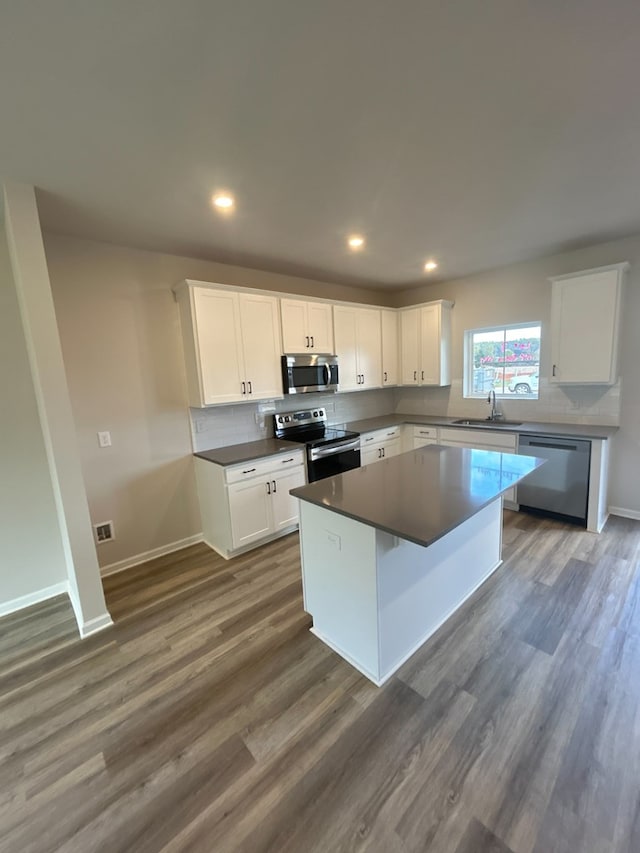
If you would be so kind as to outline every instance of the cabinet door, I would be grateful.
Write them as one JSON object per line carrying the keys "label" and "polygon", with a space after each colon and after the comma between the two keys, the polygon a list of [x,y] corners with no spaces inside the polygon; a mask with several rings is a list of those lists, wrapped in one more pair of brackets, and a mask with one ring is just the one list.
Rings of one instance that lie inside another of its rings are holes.
{"label": "cabinet door", "polygon": [[608,384],[615,382],[615,360],[617,327],[619,274],[618,270],[614,269],[553,282],[552,301],[552,368],[550,381],[557,383],[585,383]]}
{"label": "cabinet door", "polygon": [[398,323],[398,315],[396,311],[382,309],[381,314],[382,350],[382,384],[385,386],[397,385],[399,376],[399,346]]}
{"label": "cabinet door", "polygon": [[276,298],[257,294],[241,294],[239,299],[244,362],[244,380],[246,384],[247,398],[251,400],[270,399],[283,396],[280,362],[280,339],[278,317],[278,304]]}
{"label": "cabinet door", "polygon": [[272,530],[271,501],[270,490],[265,479],[259,479],[236,483],[228,487],[228,492],[233,544],[234,549],[243,547],[270,534]]}
{"label": "cabinet door", "polygon": [[341,391],[345,391],[360,388],[357,354],[357,309],[344,306],[334,306],[335,351],[339,359],[339,387]]}
{"label": "cabinet door", "polygon": [[412,309],[400,312],[401,322],[401,385],[419,385],[419,369],[420,309]]}
{"label": "cabinet door", "polygon": [[421,307],[420,316],[420,350],[421,354],[420,377],[420,385],[440,385],[440,305]]}
{"label": "cabinet door", "polygon": [[398,455],[402,452],[401,449],[401,442],[399,438],[383,443],[383,458],[390,458]]}
{"label": "cabinet door", "polygon": [[238,297],[238,293],[219,291],[207,288],[194,288],[193,293],[194,327],[196,348],[201,380],[202,404],[206,405],[226,403],[247,399],[242,392],[242,384],[244,376]]}
{"label": "cabinet door", "polygon": [[380,311],[375,309],[358,309],[356,317],[357,321],[357,370],[361,378],[360,389],[382,387],[382,348]]}
{"label": "cabinet door", "polygon": [[380,451],[381,447],[380,443],[375,445],[366,447],[361,449],[361,466],[364,466],[378,462],[381,458]]}
{"label": "cabinet door", "polygon": [[313,303],[309,302],[307,306],[308,333],[310,337],[310,350],[317,353],[334,354],[334,349],[333,320],[332,313],[332,305],[325,303]]}
{"label": "cabinet door", "polygon": [[283,340],[283,353],[302,353],[309,350],[309,334],[307,330],[307,303],[301,300],[280,299]]}
{"label": "cabinet door", "polygon": [[275,486],[271,494],[274,531],[277,532],[297,524],[299,511],[298,500],[289,494],[290,490],[305,485],[305,474],[304,467],[300,466],[279,475],[273,482]]}

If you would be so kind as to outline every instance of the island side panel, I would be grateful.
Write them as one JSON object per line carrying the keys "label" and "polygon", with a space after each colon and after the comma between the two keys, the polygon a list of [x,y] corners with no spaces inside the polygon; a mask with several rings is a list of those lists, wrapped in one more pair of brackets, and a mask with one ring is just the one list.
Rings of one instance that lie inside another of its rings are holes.
{"label": "island side panel", "polygon": [[482,583],[501,564],[502,514],[502,501],[500,497],[427,548],[392,536],[382,531],[377,531],[377,555],[380,622],[380,682],[386,681]]}
{"label": "island side panel", "polygon": [[379,658],[376,574],[376,532],[374,528],[304,501],[300,501],[300,535],[305,609],[313,618],[312,632],[374,682],[379,680]]}

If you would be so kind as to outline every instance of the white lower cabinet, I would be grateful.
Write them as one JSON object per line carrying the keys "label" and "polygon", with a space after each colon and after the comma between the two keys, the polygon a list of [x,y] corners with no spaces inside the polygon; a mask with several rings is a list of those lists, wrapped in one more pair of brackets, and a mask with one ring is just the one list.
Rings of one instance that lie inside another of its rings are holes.
{"label": "white lower cabinet", "polygon": [[368,433],[362,434],[360,438],[361,452],[361,465],[363,466],[395,456],[402,452],[402,425],[378,430]]}
{"label": "white lower cabinet", "polygon": [[[446,446],[454,446],[516,454],[517,450],[517,434],[485,430],[473,430],[440,428],[439,435],[439,444]],[[513,509],[517,506],[516,487],[504,492],[504,503]]]}
{"label": "white lower cabinet", "polygon": [[412,449],[416,449],[431,444],[438,444],[438,431],[437,427],[412,426]]}
{"label": "white lower cabinet", "polygon": [[195,464],[204,538],[208,545],[227,559],[247,549],[295,529],[298,523],[298,501],[289,494],[290,490],[306,484],[306,476],[303,451],[297,449],[292,452],[263,458],[238,465],[225,467],[195,456]]}

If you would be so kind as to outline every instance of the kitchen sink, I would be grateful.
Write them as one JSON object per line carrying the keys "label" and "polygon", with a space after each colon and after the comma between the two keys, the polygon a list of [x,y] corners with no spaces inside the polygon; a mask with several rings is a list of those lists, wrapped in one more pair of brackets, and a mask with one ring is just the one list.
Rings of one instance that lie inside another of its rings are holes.
{"label": "kitchen sink", "polygon": [[476,425],[489,426],[499,426],[503,425],[510,426],[518,426],[522,425],[522,422],[511,420],[500,419],[498,420],[492,420],[488,418],[483,419],[461,419],[452,421],[452,424],[457,425],[461,425],[472,426]]}

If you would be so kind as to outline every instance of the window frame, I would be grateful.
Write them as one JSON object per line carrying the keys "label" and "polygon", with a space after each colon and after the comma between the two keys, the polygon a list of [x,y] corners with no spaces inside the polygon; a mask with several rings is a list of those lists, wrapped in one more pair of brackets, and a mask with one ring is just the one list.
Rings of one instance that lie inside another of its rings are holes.
{"label": "window frame", "polygon": [[[516,331],[522,329],[537,327],[540,329],[540,349],[542,345],[542,321],[531,321],[517,323],[499,324],[491,326],[468,329],[464,331],[463,344],[464,348],[463,367],[463,399],[486,399],[489,392],[473,392],[473,343],[474,335],[483,333]],[[540,396],[539,376],[540,372],[540,358],[537,363],[538,373],[538,390],[525,396],[506,391],[495,392],[496,399],[520,400],[534,401],[539,400]]]}

